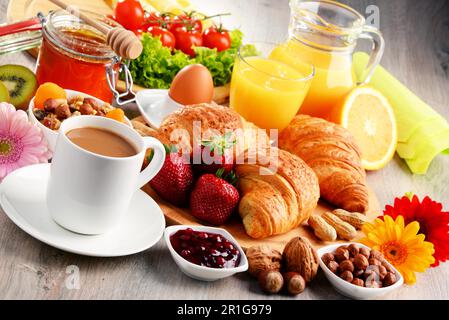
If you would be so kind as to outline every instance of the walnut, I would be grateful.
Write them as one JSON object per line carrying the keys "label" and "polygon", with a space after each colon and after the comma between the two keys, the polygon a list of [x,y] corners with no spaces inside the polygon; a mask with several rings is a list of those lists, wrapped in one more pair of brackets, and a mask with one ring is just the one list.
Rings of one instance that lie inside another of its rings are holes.
{"label": "walnut", "polygon": [[312,281],[315,277],[317,273],[319,264],[318,263],[319,259],[317,253],[310,243],[306,238],[300,237],[295,237],[285,246],[284,250],[283,255],[286,271],[291,272],[297,272],[303,277],[306,282]]}
{"label": "walnut", "polygon": [[248,271],[252,276],[257,277],[261,271],[279,271],[281,268],[282,254],[278,251],[273,249],[266,245],[261,245],[257,246],[251,247],[246,251],[247,260],[248,258],[249,267]]}

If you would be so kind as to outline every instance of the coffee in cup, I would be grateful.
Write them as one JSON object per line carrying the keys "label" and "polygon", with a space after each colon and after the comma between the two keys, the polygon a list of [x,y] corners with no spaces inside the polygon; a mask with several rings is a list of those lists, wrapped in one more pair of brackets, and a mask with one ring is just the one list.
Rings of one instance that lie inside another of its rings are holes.
{"label": "coffee in cup", "polygon": [[[51,165],[50,176],[47,191],[47,205],[50,213],[55,222],[67,229],[76,233],[93,235],[105,233],[120,223],[121,219],[126,219],[125,214],[135,193],[156,175],[164,163],[165,155],[164,147],[157,139],[149,137],[142,137],[135,131],[126,125],[105,117],[91,116],[80,116],[67,119],[61,125]],[[147,148],[153,149],[154,153],[151,163],[142,171],[141,170]]]}

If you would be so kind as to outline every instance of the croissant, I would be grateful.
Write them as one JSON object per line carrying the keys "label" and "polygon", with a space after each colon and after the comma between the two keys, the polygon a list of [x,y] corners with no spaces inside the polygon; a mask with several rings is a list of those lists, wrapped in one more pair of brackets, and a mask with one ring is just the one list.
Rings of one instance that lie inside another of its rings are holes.
{"label": "croissant", "polygon": [[271,148],[266,151],[270,154],[264,157],[258,153],[253,164],[247,154],[245,164],[236,165],[236,172],[239,177],[238,187],[241,194],[241,198],[238,209],[246,232],[250,237],[258,239],[287,232],[293,229],[309,218],[319,199],[319,189],[318,180],[314,172],[298,157],[286,151],[275,148]]}
{"label": "croissant", "polygon": [[175,144],[186,153],[191,153],[195,145],[200,145],[201,140],[212,136],[223,135],[228,132],[233,132],[235,136],[237,143],[234,149],[235,156],[242,154],[251,146],[259,144],[265,146],[269,146],[269,140],[265,131],[248,122],[236,112],[228,107],[221,106],[216,104],[205,104],[192,105],[186,106],[168,116],[162,123],[158,130],[158,136],[162,136],[164,140],[168,140],[173,144]]}
{"label": "croissant", "polygon": [[331,204],[349,211],[366,213],[369,203],[368,190],[366,184],[366,174],[361,164],[361,152],[350,132],[340,126],[325,120],[304,115],[297,115],[279,137],[279,147],[300,157],[314,170],[319,180],[321,196]]}

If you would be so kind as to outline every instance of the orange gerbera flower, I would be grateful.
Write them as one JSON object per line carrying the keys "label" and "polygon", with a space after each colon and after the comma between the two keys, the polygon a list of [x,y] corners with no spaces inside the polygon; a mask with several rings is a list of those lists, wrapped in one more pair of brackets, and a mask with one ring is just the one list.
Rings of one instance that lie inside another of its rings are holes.
{"label": "orange gerbera flower", "polygon": [[415,272],[423,272],[435,262],[433,255],[434,251],[434,247],[432,243],[424,241],[426,235],[418,234],[420,228],[419,223],[415,221],[405,226],[403,216],[398,216],[394,221],[388,214],[383,220],[377,219],[372,223],[365,224],[362,229],[366,236],[360,242],[376,250],[380,251],[389,262],[393,264],[404,277],[405,283],[410,284],[414,284],[416,280]]}

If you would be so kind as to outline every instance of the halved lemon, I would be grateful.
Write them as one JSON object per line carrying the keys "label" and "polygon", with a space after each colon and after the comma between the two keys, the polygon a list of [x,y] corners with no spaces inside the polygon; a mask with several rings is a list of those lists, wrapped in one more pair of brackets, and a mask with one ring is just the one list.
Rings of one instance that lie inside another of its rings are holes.
{"label": "halved lemon", "polygon": [[331,120],[340,124],[351,132],[355,138],[362,152],[362,165],[367,170],[378,170],[382,168],[393,158],[397,145],[397,130],[396,121],[393,110],[386,97],[376,90],[368,86],[359,86],[352,90],[344,99],[340,106],[335,109]]}

